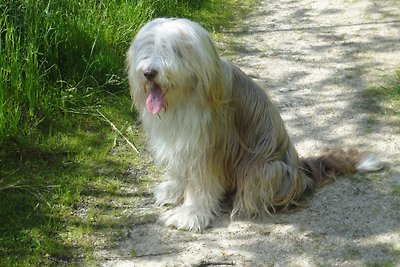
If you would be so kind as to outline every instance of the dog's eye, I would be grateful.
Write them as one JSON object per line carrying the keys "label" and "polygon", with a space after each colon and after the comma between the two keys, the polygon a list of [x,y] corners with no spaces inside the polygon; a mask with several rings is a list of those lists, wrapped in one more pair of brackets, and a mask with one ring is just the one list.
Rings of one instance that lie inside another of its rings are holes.
{"label": "dog's eye", "polygon": [[180,49],[176,47],[173,47],[173,50],[176,55],[181,58],[182,58],[182,53]]}

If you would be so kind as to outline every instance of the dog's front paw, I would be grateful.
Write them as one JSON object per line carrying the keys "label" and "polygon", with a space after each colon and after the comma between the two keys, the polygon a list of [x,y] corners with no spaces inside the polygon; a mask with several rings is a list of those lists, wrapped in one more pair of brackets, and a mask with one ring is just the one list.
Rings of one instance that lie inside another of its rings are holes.
{"label": "dog's front paw", "polygon": [[183,198],[183,191],[182,186],[180,182],[175,180],[168,180],[163,182],[158,185],[155,191],[156,204],[160,206],[167,205],[167,204],[176,205],[180,203],[178,202],[181,202]]}
{"label": "dog's front paw", "polygon": [[202,211],[199,207],[187,206],[183,206],[178,208],[177,208],[173,214],[167,218],[165,223],[167,227],[168,226],[176,227],[178,229],[186,230],[196,232],[201,232],[210,224],[214,217],[212,213],[208,211]]}

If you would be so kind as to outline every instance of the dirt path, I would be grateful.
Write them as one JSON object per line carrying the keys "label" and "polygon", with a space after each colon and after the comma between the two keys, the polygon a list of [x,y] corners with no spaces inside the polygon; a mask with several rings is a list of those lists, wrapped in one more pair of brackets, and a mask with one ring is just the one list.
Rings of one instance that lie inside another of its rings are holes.
{"label": "dirt path", "polygon": [[226,35],[228,40],[222,52],[267,89],[280,108],[294,142],[302,155],[315,154],[321,146],[356,145],[363,149],[375,151],[389,166],[382,172],[342,179],[319,190],[309,203],[309,207],[288,213],[279,213],[263,221],[230,221],[228,215],[221,216],[204,234],[195,234],[166,228],[156,219],[164,209],[154,208],[151,197],[140,211],[141,219],[129,229],[117,249],[110,251],[99,251],[98,255],[106,260],[103,266],[372,266],[400,266],[400,136],[399,121],[393,121],[389,115],[381,116],[386,111],[390,113],[389,107],[382,108],[364,93],[366,88],[382,83],[384,75],[391,75],[400,65],[400,1],[346,0],[280,0],[276,1],[261,1],[256,11],[250,14],[244,27]]}

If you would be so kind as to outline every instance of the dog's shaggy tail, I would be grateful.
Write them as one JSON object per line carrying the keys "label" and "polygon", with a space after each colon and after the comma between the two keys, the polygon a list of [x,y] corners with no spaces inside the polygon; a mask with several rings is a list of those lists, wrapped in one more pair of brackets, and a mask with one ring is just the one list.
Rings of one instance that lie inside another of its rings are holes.
{"label": "dog's shaggy tail", "polygon": [[325,149],[319,156],[302,159],[302,172],[313,180],[312,189],[319,187],[335,179],[335,177],[342,175],[349,175],[357,172],[374,171],[380,170],[383,166],[382,162],[380,161],[378,157],[372,154],[364,156],[359,153],[357,149],[353,148],[346,151],[341,149],[335,149],[331,150]]}

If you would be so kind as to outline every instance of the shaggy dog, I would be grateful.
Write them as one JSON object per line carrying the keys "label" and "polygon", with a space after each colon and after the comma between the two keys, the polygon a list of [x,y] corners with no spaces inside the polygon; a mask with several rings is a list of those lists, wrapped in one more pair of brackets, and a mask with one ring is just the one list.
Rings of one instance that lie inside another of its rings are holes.
{"label": "shaggy dog", "polygon": [[165,220],[166,225],[182,229],[199,232],[206,228],[221,210],[221,200],[229,194],[232,200],[231,216],[258,217],[294,204],[307,192],[341,174],[349,174],[359,171],[370,171],[379,169],[382,165],[376,157],[363,157],[355,150],[345,151],[338,149],[323,152],[316,158],[300,159],[293,144],[290,139],[278,110],[263,89],[243,73],[240,69],[218,55],[215,45],[207,31],[199,25],[187,19],[171,19],[159,18],[148,23],[138,32],[127,53],[128,75],[132,98],[140,115],[145,130],[149,136],[149,148],[158,164],[165,166],[166,170],[163,181],[155,190],[156,204],[162,205],[169,204],[178,206]]}

